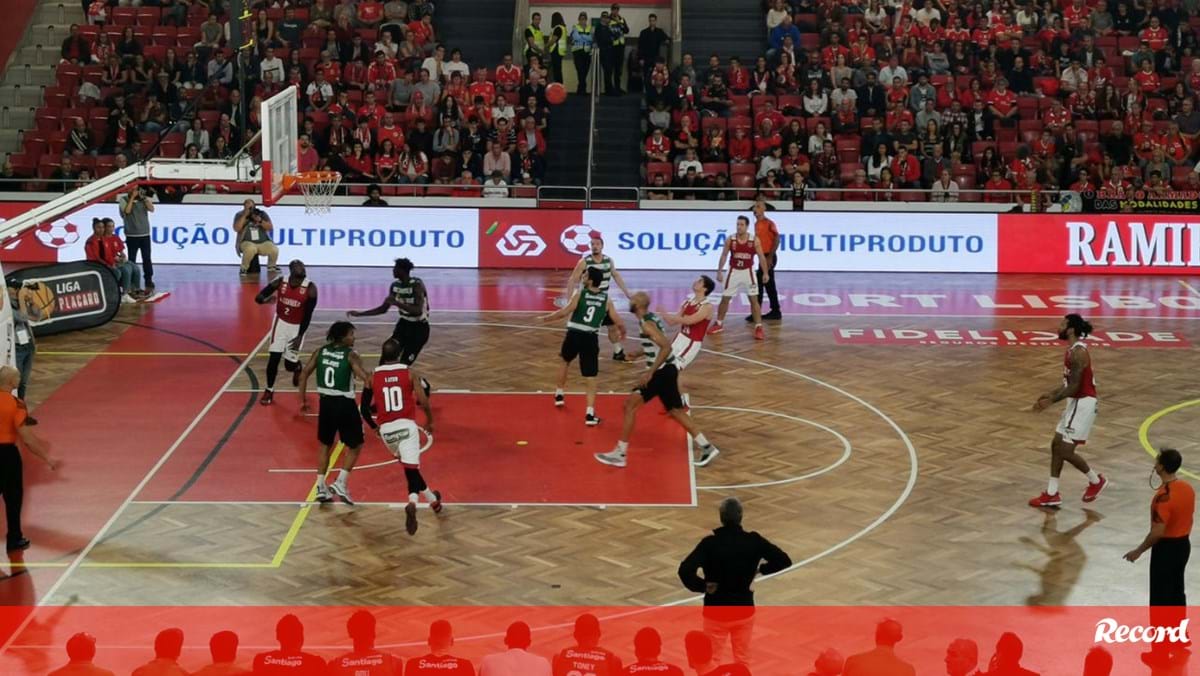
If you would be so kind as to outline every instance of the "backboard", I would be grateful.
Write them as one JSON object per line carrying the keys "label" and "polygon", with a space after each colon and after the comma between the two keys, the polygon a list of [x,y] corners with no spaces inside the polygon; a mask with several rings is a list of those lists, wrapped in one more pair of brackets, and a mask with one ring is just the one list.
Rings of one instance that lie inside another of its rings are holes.
{"label": "backboard", "polygon": [[284,195],[282,179],[284,174],[294,174],[299,171],[298,158],[298,90],[290,86],[261,104],[262,138],[262,191],[264,206],[273,204]]}

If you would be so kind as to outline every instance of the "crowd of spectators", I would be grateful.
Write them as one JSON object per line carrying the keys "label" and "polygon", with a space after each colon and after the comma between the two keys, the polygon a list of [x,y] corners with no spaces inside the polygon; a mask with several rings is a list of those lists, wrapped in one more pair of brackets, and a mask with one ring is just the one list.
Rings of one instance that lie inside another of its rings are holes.
{"label": "crowd of spectators", "polygon": [[1069,0],[968,2],[964,0],[770,0],[764,4],[769,50],[744,62],[736,55],[711,55],[703,66],[686,53],[672,70],[661,60],[646,79],[645,178],[649,197],[721,199],[759,190],[781,197],[867,200],[1026,201],[1039,192],[1092,189],[1124,194],[1138,189],[1153,197],[1175,189],[1200,190],[1200,175],[1193,171],[1200,137],[1200,56],[1197,52],[1197,4],[1154,0]]}
{"label": "crowd of spectators", "polygon": [[[137,161],[157,146],[157,155],[187,159],[228,159],[260,129],[259,104],[285,87],[296,87],[300,99],[299,170],[339,170],[344,182],[381,185],[386,193],[399,184],[453,185],[454,194],[478,194],[484,177],[493,185],[540,185],[551,115],[545,97],[548,74],[539,64],[520,66],[508,55],[491,69],[482,64],[470,65],[459,47],[443,45],[435,28],[433,3],[426,0],[303,0],[250,3],[250,16],[242,22],[244,49],[232,43],[231,18],[220,0],[165,0],[151,7],[118,6],[118,0],[87,3],[90,25],[72,27],[62,46],[57,85],[47,89],[46,106],[37,114],[38,129],[26,135],[25,152],[10,161],[13,176],[55,179],[54,188],[66,188]],[[237,83],[239,67],[247,82],[249,105],[244,107]]]}

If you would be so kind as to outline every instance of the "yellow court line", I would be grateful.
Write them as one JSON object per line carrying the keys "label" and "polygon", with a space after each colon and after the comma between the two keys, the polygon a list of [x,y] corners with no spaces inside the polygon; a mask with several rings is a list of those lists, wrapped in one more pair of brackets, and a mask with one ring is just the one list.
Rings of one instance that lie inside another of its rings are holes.
{"label": "yellow court line", "polygon": [[[312,503],[316,497],[317,487],[315,481],[305,500],[306,504],[300,508],[289,529],[275,554],[270,565],[274,568],[279,568],[288,554],[312,508]],[[344,446],[339,440],[330,456],[329,467],[335,467]]]}
{"label": "yellow court line", "polygon": [[[1152,457],[1157,457],[1159,451],[1150,444],[1148,433],[1151,426],[1163,417],[1180,410],[1195,406],[1200,405],[1200,399],[1195,399],[1178,403],[1164,408],[1148,416],[1139,427],[1138,434],[1139,441],[1143,449]],[[1200,480],[1200,474],[1182,469],[1177,473],[1194,480]]]}

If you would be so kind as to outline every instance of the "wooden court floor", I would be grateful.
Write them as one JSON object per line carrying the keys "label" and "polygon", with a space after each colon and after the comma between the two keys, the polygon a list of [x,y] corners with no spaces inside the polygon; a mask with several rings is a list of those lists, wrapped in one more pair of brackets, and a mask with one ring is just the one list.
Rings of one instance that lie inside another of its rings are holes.
{"label": "wooden court floor", "polygon": [[[27,558],[37,575],[36,597],[51,603],[122,605],[319,604],[675,604],[695,601],[676,578],[677,563],[716,523],[716,505],[724,496],[737,495],[746,505],[746,523],[790,552],[794,568],[755,585],[760,604],[915,604],[1139,605],[1146,597],[1146,562],[1129,565],[1120,556],[1140,541],[1148,525],[1150,447],[1172,444],[1200,468],[1196,430],[1195,348],[1095,347],[1092,353],[1103,404],[1086,456],[1114,483],[1089,510],[1079,502],[1085,480],[1068,468],[1063,475],[1064,508],[1053,513],[1030,509],[1025,502],[1045,487],[1048,450],[1059,410],[1030,414],[1030,403],[1059,380],[1063,346],[847,344],[837,331],[1053,331],[1062,312],[1054,307],[993,308],[1001,299],[1025,295],[1132,296],[1147,298],[1154,309],[1114,308],[1111,302],[1086,311],[1099,331],[1168,334],[1179,340],[1200,341],[1197,304],[1159,299],[1199,296],[1187,280],[909,275],[782,275],[785,320],[768,326],[768,341],[754,342],[735,302],[728,331],[705,342],[705,352],[684,376],[697,421],[723,452],[711,466],[695,470],[695,507],[449,506],[443,519],[423,511],[418,536],[404,534],[402,510],[388,504],[303,506],[303,490],[288,500],[255,501],[255,474],[231,478],[222,500],[193,501],[148,481],[137,496],[118,495],[116,515],[96,538],[80,537],[50,553],[31,550]],[[59,390],[108,359],[175,379],[191,369],[211,369],[246,426],[267,411],[251,404],[266,361],[262,353],[237,367],[268,328],[269,309],[253,306],[254,286],[238,286],[227,269],[166,267],[159,275],[178,291],[160,306],[127,308],[106,328],[43,339],[30,400],[51,410]],[[551,309],[566,274],[533,272],[484,273],[421,271],[435,301],[432,337],[418,364],[438,389],[517,393],[552,389],[561,329],[536,324],[533,309]],[[385,291],[390,275],[382,269],[311,271],[323,294],[308,346],[347,308],[373,307]],[[88,416],[128,415],[129,439],[105,439],[90,449],[55,447],[63,457],[115,448],[154,426],[156,405],[113,385],[113,396],[70,420],[42,419],[51,440],[59,426],[87,424]],[[152,340],[140,355],[121,347],[149,326],[190,335],[199,312],[211,358],[162,351]],[[631,288],[652,288],[665,305],[681,301],[692,273],[626,272]],[[641,367],[603,360],[600,391],[628,391]],[[390,331],[390,316],[360,324],[357,349],[370,356]],[[609,450],[618,435],[619,420],[610,416],[577,453]],[[938,307],[888,307],[877,295],[942,294]],[[198,413],[216,390],[180,389],[176,403]],[[132,473],[134,482],[169,449],[156,447]],[[273,415],[298,406],[293,393],[280,392]],[[231,459],[217,456],[213,465],[182,467],[196,477]],[[45,513],[35,502],[26,519],[42,528]],[[876,303],[849,303],[854,293],[876,295]],[[403,494],[401,472],[381,470]],[[266,442],[237,452],[277,452]],[[505,415],[505,410],[480,410],[481,420]]]}

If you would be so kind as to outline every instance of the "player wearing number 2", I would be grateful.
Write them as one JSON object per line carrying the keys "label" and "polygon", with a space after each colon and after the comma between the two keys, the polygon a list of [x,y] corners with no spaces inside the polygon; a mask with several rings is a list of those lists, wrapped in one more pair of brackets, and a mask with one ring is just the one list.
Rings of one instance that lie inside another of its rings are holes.
{"label": "player wearing number 2", "polygon": [[[765,339],[762,323],[761,310],[758,298],[758,288],[754,273],[755,257],[759,261],[764,283],[770,280],[771,272],[764,262],[764,254],[758,239],[749,232],[749,219],[744,216],[738,216],[735,236],[727,239],[720,258],[717,281],[723,281],[725,285],[719,307],[717,320],[709,329],[708,333],[713,334],[722,332],[724,328],[723,324],[731,299],[740,292],[746,292],[751,308],[751,318],[754,325],[754,337],[757,341]],[[725,265],[728,260],[730,264],[730,269],[725,279]]]}
{"label": "player wearing number 2", "polygon": [[625,333],[623,322],[619,318],[608,294],[602,287],[605,275],[600,269],[592,268],[587,270],[585,286],[575,292],[567,305],[554,313],[540,317],[541,321],[547,323],[568,316],[567,331],[560,352],[561,362],[556,384],[555,407],[565,406],[564,391],[569,363],[579,357],[580,371],[585,381],[586,403],[585,425],[596,426],[601,422],[594,412],[596,389],[595,379],[598,373],[599,348],[598,333],[606,317],[611,317],[622,339]]}
{"label": "player wearing number 2", "polygon": [[[354,351],[355,327],[350,322],[339,321],[332,324],[327,335],[327,343],[314,352],[300,375],[299,392],[304,412],[310,411],[306,396],[308,378],[317,372],[317,390],[320,395],[318,418],[318,439],[321,445],[317,470],[317,501],[330,502],[334,494],[347,504],[353,505],[347,486],[348,477],[357,459],[364,441],[361,416],[355,403],[356,389],[356,378],[365,382],[369,379],[358,354]],[[326,486],[331,451],[335,438],[339,438],[346,449],[342,470],[334,484]]]}
{"label": "player wearing number 2", "polygon": [[362,417],[370,428],[376,429],[387,447],[399,460],[403,467],[407,483],[409,500],[406,509],[406,530],[411,535],[417,532],[417,503],[420,496],[425,496],[435,514],[442,511],[441,493],[430,489],[420,471],[421,446],[415,417],[416,405],[420,405],[425,414],[425,431],[432,436],[433,429],[433,414],[425,389],[416,385],[422,381],[401,361],[402,347],[398,340],[388,338],[382,346],[381,363],[375,370],[363,392],[361,407]]}
{"label": "player wearing number 2", "polygon": [[269,406],[273,401],[273,391],[281,359],[286,370],[293,374],[293,386],[297,386],[301,369],[298,352],[302,347],[304,335],[309,325],[317,303],[317,287],[306,278],[306,267],[302,261],[294,260],[289,263],[289,276],[276,278],[260,291],[254,300],[259,304],[267,304],[274,295],[276,301],[275,318],[273,322],[270,336],[269,357],[266,369],[266,385],[260,403]]}

